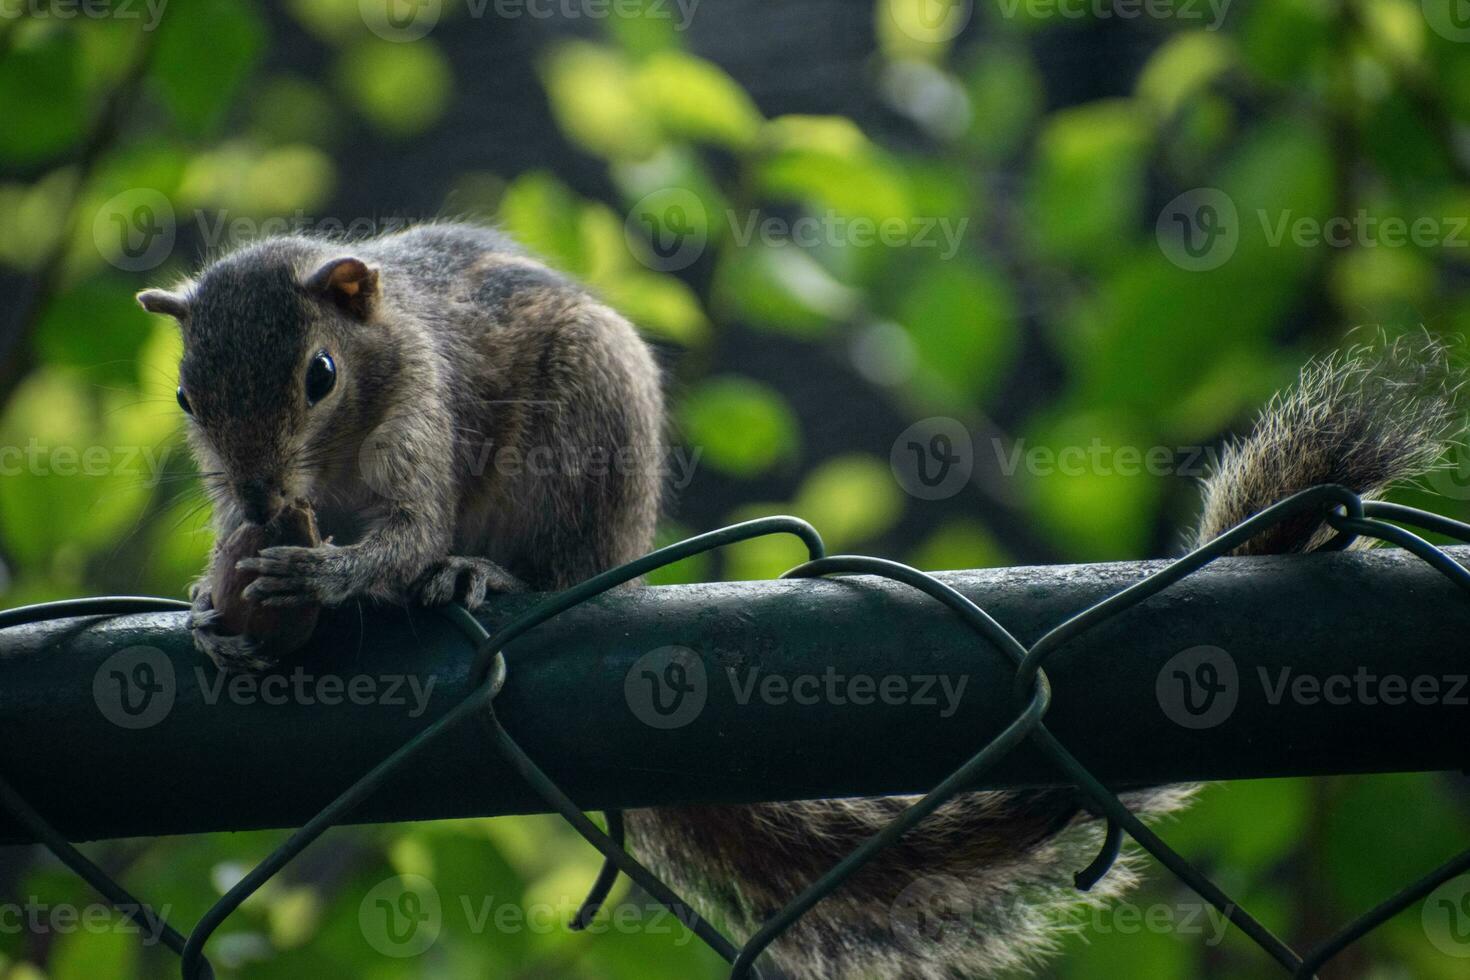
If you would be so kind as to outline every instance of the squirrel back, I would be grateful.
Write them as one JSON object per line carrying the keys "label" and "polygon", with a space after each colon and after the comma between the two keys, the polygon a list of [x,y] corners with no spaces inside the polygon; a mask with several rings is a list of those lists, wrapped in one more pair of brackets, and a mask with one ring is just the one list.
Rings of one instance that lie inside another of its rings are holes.
{"label": "squirrel back", "polygon": [[[147,290],[137,297],[145,308],[178,319],[185,344],[177,399],[189,417],[189,442],[214,503],[215,547],[210,568],[192,591],[195,644],[225,669],[262,670],[271,660],[241,638],[221,633],[210,589],[226,566],[255,573],[243,598],[266,605],[336,605],[359,597],[440,604],[456,599],[474,607],[492,592],[562,589],[651,550],[661,497],[664,419],[660,373],[647,344],[624,318],[494,230],[447,222],[352,242],[290,234],[255,242],[208,263],[193,279],[172,290]],[[312,509],[327,543],[317,547],[272,547],[244,559],[220,549],[244,523],[265,525],[297,502]]]}

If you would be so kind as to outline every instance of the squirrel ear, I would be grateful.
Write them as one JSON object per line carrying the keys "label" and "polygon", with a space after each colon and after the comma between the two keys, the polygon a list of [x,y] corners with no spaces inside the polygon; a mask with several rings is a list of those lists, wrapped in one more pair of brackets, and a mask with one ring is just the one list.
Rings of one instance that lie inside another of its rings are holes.
{"label": "squirrel ear", "polygon": [[357,258],[344,257],[329,261],[309,277],[304,285],[308,292],[335,305],[340,309],[360,320],[364,320],[369,316],[376,301],[378,292],[378,272]]}
{"label": "squirrel ear", "polygon": [[189,311],[187,299],[179,294],[160,289],[147,289],[136,294],[136,299],[142,308],[151,313],[167,315],[181,321],[187,318]]}

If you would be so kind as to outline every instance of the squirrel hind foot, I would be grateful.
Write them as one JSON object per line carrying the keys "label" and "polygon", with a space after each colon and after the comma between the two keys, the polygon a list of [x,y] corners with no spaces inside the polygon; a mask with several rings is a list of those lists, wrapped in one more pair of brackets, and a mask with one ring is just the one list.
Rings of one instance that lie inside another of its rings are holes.
{"label": "squirrel hind foot", "polygon": [[486,558],[465,556],[447,556],[433,563],[413,587],[418,601],[427,606],[442,606],[458,600],[471,609],[480,608],[488,594],[500,594],[529,591],[522,581],[498,564]]}

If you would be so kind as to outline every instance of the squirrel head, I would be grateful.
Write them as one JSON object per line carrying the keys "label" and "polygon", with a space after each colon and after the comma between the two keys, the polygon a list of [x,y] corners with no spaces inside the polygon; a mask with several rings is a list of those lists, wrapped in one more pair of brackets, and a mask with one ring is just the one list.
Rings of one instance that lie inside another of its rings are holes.
{"label": "squirrel head", "polygon": [[312,484],[321,473],[353,461],[355,420],[363,408],[363,383],[383,368],[381,356],[366,356],[380,344],[378,271],[348,253],[327,253],[328,243],[285,237],[253,245],[208,265],[196,279],[172,290],[145,290],[136,297],[145,310],[174,317],[180,323],[184,344],[177,401],[189,417],[190,442],[208,481],[224,488],[247,521],[267,523],[292,499],[311,496]]}

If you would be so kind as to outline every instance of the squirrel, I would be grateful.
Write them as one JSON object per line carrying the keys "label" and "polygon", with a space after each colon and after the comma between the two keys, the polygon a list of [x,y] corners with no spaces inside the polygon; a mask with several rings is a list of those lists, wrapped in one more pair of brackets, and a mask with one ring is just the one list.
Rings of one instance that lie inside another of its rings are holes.
{"label": "squirrel", "polygon": [[144,290],[137,299],[145,309],[177,318],[184,338],[177,398],[189,418],[188,439],[214,507],[212,568],[193,587],[190,625],[197,645],[223,669],[261,670],[272,664],[251,641],[219,630],[210,587],[231,555],[223,547],[243,522],[266,525],[297,498],[310,503],[327,546],[275,546],[237,564],[256,575],[244,596],[265,606],[336,605],[355,597],[439,605],[457,599],[478,608],[487,593],[560,590],[650,550],[661,501],[663,410],[660,373],[650,350],[628,321],[496,231],[463,224],[429,224],[353,244],[350,254],[330,239],[283,235],[254,242],[207,265],[197,277],[170,290]]}
{"label": "squirrel", "polygon": [[[264,524],[295,498],[309,501],[329,544],[269,548],[239,565],[258,574],[246,594],[267,605],[338,604],[357,596],[400,602],[481,604],[490,592],[561,589],[650,551],[660,507],[664,417],[660,371],[649,348],[625,318],[494,230],[443,222],[349,244],[297,235],[266,239],[227,254],[175,289],[140,292],[143,308],[178,319],[185,339],[177,400],[191,419],[189,439],[215,504],[216,548],[245,522]],[[1103,828],[1072,789],[966,792],[947,803],[807,913],[767,951],[764,961],[792,980],[869,977],[929,980],[995,976],[1034,966],[1058,945],[1058,915],[1119,896],[1138,879],[1137,859],[1126,856],[1085,896],[1074,888],[1073,875],[1097,853]],[[1368,496],[1433,467],[1457,430],[1456,372],[1444,347],[1427,337],[1350,350],[1309,364],[1297,384],[1268,403],[1248,438],[1228,444],[1206,485],[1196,540],[1201,544],[1296,490],[1333,482]],[[631,850],[705,916],[743,938],[914,800],[910,796],[735,805],[694,805],[628,811]],[[895,925],[894,910],[908,888],[941,879],[968,916],[960,941],[916,942]],[[248,641],[216,630],[207,574],[195,588],[190,623],[197,645],[225,670],[259,670],[270,664]],[[1242,554],[1313,550],[1331,537],[1320,521],[1304,517],[1264,532],[1236,550]],[[1194,789],[1186,786],[1134,791],[1123,798],[1139,815],[1153,819],[1186,806]]]}

